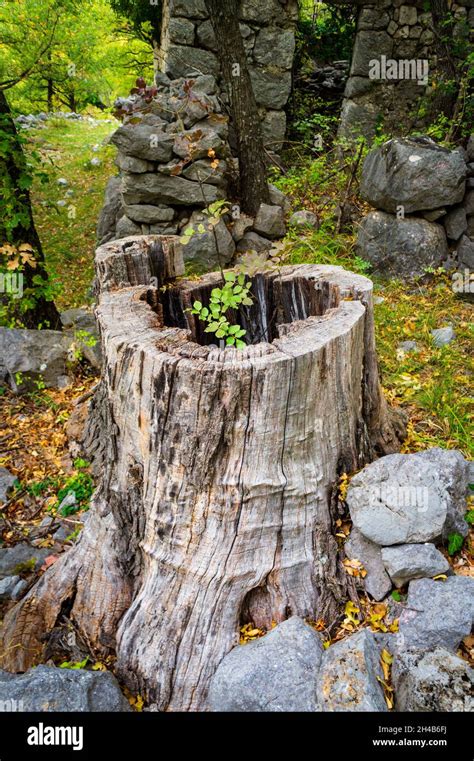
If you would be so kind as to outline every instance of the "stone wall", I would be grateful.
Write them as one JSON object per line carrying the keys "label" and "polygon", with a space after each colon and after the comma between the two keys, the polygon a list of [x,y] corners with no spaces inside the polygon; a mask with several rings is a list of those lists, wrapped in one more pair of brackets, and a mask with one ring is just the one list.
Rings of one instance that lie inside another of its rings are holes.
{"label": "stone wall", "polygon": [[[346,137],[362,134],[368,138],[372,137],[379,122],[384,133],[393,135],[408,134],[416,127],[423,126],[422,115],[418,112],[421,98],[429,92],[436,75],[436,56],[431,12],[427,12],[425,0],[413,0],[409,3],[402,0],[380,0],[372,3],[350,3],[361,6],[358,17],[356,38],[353,53],[350,74],[346,87],[341,117],[340,134]],[[451,5],[457,18],[454,37],[460,38],[469,36],[469,28],[474,30],[474,0],[457,0]],[[375,60],[380,62],[380,71],[376,70]],[[344,4],[344,0],[333,1],[333,4]],[[397,69],[391,64],[390,60],[397,61]],[[426,65],[429,73],[426,78]]]}
{"label": "stone wall", "polygon": [[[278,152],[281,148],[286,129],[286,115],[284,109],[290,95],[292,83],[291,72],[295,47],[295,26],[298,16],[297,0],[242,0],[240,4],[240,26],[255,94],[262,121],[263,135],[267,149]],[[215,53],[216,45],[212,26],[207,14],[204,0],[164,0],[160,69],[173,79],[204,74],[219,76],[219,63]]]}

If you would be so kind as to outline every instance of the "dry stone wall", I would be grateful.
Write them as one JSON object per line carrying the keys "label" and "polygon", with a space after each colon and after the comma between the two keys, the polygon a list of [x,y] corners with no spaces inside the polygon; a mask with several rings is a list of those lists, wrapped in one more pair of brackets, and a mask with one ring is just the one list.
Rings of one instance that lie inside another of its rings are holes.
{"label": "dry stone wall", "polygon": [[[292,84],[292,69],[295,46],[295,26],[298,16],[297,0],[242,0],[239,13],[241,21],[240,26],[255,95],[261,118],[264,141],[268,149],[278,152],[281,148],[286,129],[286,115],[284,109],[290,95]],[[160,63],[161,69],[172,79],[207,74],[219,77],[219,64],[216,54],[216,44],[212,26],[208,17],[204,0],[168,0],[164,3]]]}
{"label": "dry stone wall", "polygon": [[[350,4],[360,6],[350,72],[345,91],[340,126],[340,134],[345,137],[362,134],[368,138],[372,138],[379,123],[384,133],[393,135],[408,134],[414,127],[423,126],[423,117],[419,110],[421,98],[428,94],[436,78],[437,63],[432,13],[426,10],[427,5],[424,0],[413,0],[409,3],[402,0],[380,0],[372,3],[358,2]],[[451,4],[457,20],[453,32],[453,45],[469,38],[474,28],[474,0],[457,0]],[[348,4],[343,0],[333,1],[334,5]]]}

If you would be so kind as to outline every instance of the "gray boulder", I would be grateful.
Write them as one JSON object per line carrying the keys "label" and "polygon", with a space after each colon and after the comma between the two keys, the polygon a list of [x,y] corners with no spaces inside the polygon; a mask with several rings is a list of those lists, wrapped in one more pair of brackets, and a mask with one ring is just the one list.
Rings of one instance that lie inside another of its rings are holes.
{"label": "gray boulder", "polygon": [[110,142],[115,145],[120,151],[126,155],[153,162],[166,162],[171,159],[173,150],[173,136],[167,134],[157,127],[151,126],[144,124],[131,124],[119,127],[110,139]]}
{"label": "gray boulder", "polygon": [[361,222],[356,245],[357,254],[371,263],[375,271],[383,275],[402,277],[413,277],[423,275],[428,268],[437,267],[449,256],[446,234],[442,225],[429,222],[423,218],[408,217],[401,219],[382,211],[375,211],[368,214]]}
{"label": "gray boulder", "polygon": [[381,555],[386,570],[396,587],[400,588],[413,579],[431,577],[445,573],[450,570],[450,564],[442,554],[433,544],[427,543],[423,544],[409,544],[382,548]]}
{"label": "gray boulder", "polygon": [[393,139],[369,153],[363,165],[361,181],[361,196],[376,208],[393,213],[397,212],[397,207],[403,206],[405,213],[410,213],[454,205],[462,201],[465,190],[466,165],[460,153],[442,148],[429,138],[408,138],[404,139]]}
{"label": "gray boulder", "polygon": [[0,701],[15,701],[16,705],[20,705],[23,712],[130,712],[131,708],[127,700],[120,690],[119,686],[113,674],[105,672],[65,669],[41,665],[29,670],[24,675],[16,675],[0,670]]}
{"label": "gray boulder", "polygon": [[457,256],[459,265],[467,268],[474,271],[474,240],[471,240],[467,235],[463,235],[458,245],[457,250]]}
{"label": "gray boulder", "polygon": [[382,559],[381,548],[377,545],[364,537],[356,528],[353,528],[349,538],[345,544],[345,552],[347,557],[351,559],[360,561],[367,572],[367,574],[364,580],[365,589],[375,600],[379,601],[385,598],[392,588],[392,583],[387,573]]}
{"label": "gray boulder", "polygon": [[410,582],[406,609],[401,614],[399,623],[398,650],[415,649],[430,650],[438,646],[455,651],[462,639],[470,633],[474,617],[474,579],[462,576],[450,576],[444,581],[434,581],[430,579],[421,579]]}
{"label": "gray boulder", "polygon": [[267,67],[265,68],[252,68],[250,71],[251,80],[257,104],[268,109],[279,110],[284,108],[291,92],[292,78],[290,71],[283,71],[273,68]]}
{"label": "gray boulder", "polygon": [[269,150],[277,153],[281,151],[284,143],[286,132],[287,119],[285,111],[281,110],[266,110],[265,115],[261,123],[261,130],[264,144]]}
{"label": "gray boulder", "polygon": [[225,161],[220,161],[216,168],[211,167],[212,162],[208,159],[201,159],[194,162],[182,172],[182,176],[187,179],[197,182],[202,182],[222,187],[225,187],[226,183],[226,175],[227,165]]}
{"label": "gray boulder", "polygon": [[118,239],[125,238],[131,236],[136,236],[142,234],[142,230],[141,226],[129,218],[125,215],[118,221],[116,229],[116,238]]}
{"label": "gray boulder", "polygon": [[121,177],[112,177],[107,184],[105,192],[104,204],[101,210],[97,226],[97,239],[99,246],[114,239],[117,222],[123,214],[121,191]]}
{"label": "gray boulder", "polygon": [[155,165],[153,162],[131,156],[128,156],[119,152],[115,162],[118,168],[122,171],[136,173],[151,172],[155,170]]}
{"label": "gray boulder", "polygon": [[443,539],[447,539],[450,533],[459,533],[465,537],[469,531],[465,520],[466,506],[466,498],[468,493],[469,473],[469,462],[465,460],[461,452],[454,450],[447,450],[435,447],[424,451],[418,452],[414,455],[415,459],[430,463],[436,468],[439,480],[447,491],[449,496],[446,521],[443,530]]}
{"label": "gray boulder", "polygon": [[447,236],[451,240],[456,241],[467,231],[467,222],[466,211],[462,206],[457,208],[453,209],[444,217],[443,222]]}
{"label": "gray boulder", "polygon": [[220,189],[207,183],[201,186],[197,183],[178,176],[168,176],[158,173],[145,173],[140,175],[124,174],[122,188],[124,204],[129,205],[144,204],[206,206],[223,197]]}
{"label": "gray boulder", "polygon": [[440,348],[447,345],[453,341],[455,337],[454,329],[450,326],[441,328],[432,330],[431,333],[433,340],[434,345],[438,348]]}
{"label": "gray boulder", "polygon": [[388,711],[382,687],[377,678],[383,679],[383,673],[380,662],[380,650],[374,635],[367,628],[362,630],[331,646],[324,653],[317,681],[317,696],[318,710],[326,712],[364,712],[371,711],[384,712]]}
{"label": "gray boulder", "polygon": [[4,467],[0,467],[0,505],[4,503],[8,500],[8,496],[14,485],[17,481],[17,477],[13,475]]}
{"label": "gray boulder", "polygon": [[[235,244],[231,234],[222,219],[211,229],[206,215],[195,211],[191,216],[189,223],[185,229],[189,227],[195,230],[194,234],[189,238],[189,242],[185,244],[181,242],[177,245],[182,248],[183,257],[186,262],[191,262],[201,270],[213,270],[221,264],[228,264],[235,253]],[[200,224],[204,226],[207,230],[203,233],[197,232]]]}
{"label": "gray boulder", "polygon": [[261,204],[258,210],[253,229],[256,233],[271,239],[283,238],[286,232],[286,228],[283,210],[280,206],[276,206],[265,204]]}
{"label": "gray boulder", "polygon": [[413,455],[394,454],[383,457],[367,466],[352,479],[347,492],[347,501],[353,522],[363,535],[380,546],[387,546],[398,544],[428,542],[440,538],[447,517],[449,494],[434,465]]}
{"label": "gray boulder", "polygon": [[168,206],[157,206],[145,204],[138,204],[134,205],[128,205],[123,208],[128,218],[134,222],[141,224],[156,224],[164,222],[169,222],[173,220],[175,215],[175,210]]}
{"label": "gray boulder", "polygon": [[222,138],[217,131],[209,126],[207,121],[196,124],[194,128],[189,130],[179,132],[175,137],[173,148],[175,154],[181,158],[190,158],[194,161],[207,158],[210,151],[214,151],[219,156],[222,152],[224,147],[224,143]]}
{"label": "gray boulder", "polygon": [[292,214],[289,221],[289,226],[299,228],[313,228],[317,229],[318,225],[318,218],[314,213],[307,210],[301,210]]}
{"label": "gray boulder", "polygon": [[168,49],[165,59],[165,72],[172,80],[181,77],[188,77],[203,74],[211,75],[215,77],[219,75],[219,63],[217,57],[213,52],[194,47],[171,44]]}
{"label": "gray boulder", "polygon": [[414,651],[399,654],[395,657],[392,671],[393,683],[395,688],[396,706],[397,711],[406,712],[474,712],[474,672],[467,662],[441,647],[436,647],[433,652],[426,653]]}
{"label": "gray boulder", "polygon": [[323,652],[322,643],[317,633],[300,618],[293,617],[278,626],[262,638],[235,648],[223,659],[211,681],[209,695],[209,706],[212,711],[234,712],[312,712],[316,710],[316,680]]}
{"label": "gray boulder", "polygon": [[71,337],[59,331],[0,328],[0,377],[8,382],[13,391],[17,392],[27,390],[34,387],[34,381],[43,381],[47,387],[63,388],[69,384],[70,380],[67,364],[69,358],[68,353],[72,344]]}
{"label": "gray boulder", "polygon": [[295,48],[295,36],[294,32],[290,30],[272,29],[267,28],[260,31],[257,36],[253,54],[255,61],[262,66],[272,65],[276,63],[280,67],[284,69],[291,69],[292,67]]}
{"label": "gray boulder", "polygon": [[22,542],[11,547],[4,548],[0,548],[0,580],[6,577],[17,576],[21,571],[39,570],[46,558],[52,553],[50,549],[33,547],[26,543]]}
{"label": "gray boulder", "polygon": [[271,250],[272,245],[271,241],[261,236],[254,232],[246,232],[239,241],[236,249],[238,253],[246,253],[252,251],[259,253]]}
{"label": "gray boulder", "polygon": [[289,212],[291,208],[291,201],[288,196],[275,186],[269,183],[268,188],[269,186],[270,201],[272,205],[276,205],[281,207],[285,214]]}
{"label": "gray boulder", "polygon": [[194,45],[195,27],[192,22],[184,18],[176,18],[174,17],[169,19],[168,30],[169,37],[172,42],[184,45]]}
{"label": "gray boulder", "polygon": [[101,345],[98,328],[94,314],[89,310],[85,308],[74,308],[61,313],[60,317],[65,330],[71,330],[74,341],[81,354],[89,363],[93,367],[97,369],[101,368],[102,358]]}
{"label": "gray boulder", "polygon": [[0,580],[0,602],[9,600],[18,601],[28,586],[27,582],[17,575],[6,577]]}

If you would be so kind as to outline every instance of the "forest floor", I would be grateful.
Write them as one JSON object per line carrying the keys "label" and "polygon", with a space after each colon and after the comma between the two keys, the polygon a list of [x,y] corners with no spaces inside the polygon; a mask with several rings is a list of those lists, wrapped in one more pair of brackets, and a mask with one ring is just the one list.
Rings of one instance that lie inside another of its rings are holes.
{"label": "forest floor", "polygon": [[[454,294],[450,276],[442,271],[428,274],[416,283],[375,281],[376,338],[384,391],[391,404],[402,407],[409,417],[408,436],[402,451],[411,452],[433,446],[456,449],[472,460],[472,387],[474,364],[469,352],[472,339],[472,305]],[[32,194],[36,221],[43,245],[50,275],[59,282],[57,301],[60,310],[90,304],[96,224],[107,180],[115,173],[114,150],[103,143],[114,129],[114,124],[52,119],[43,130],[32,130],[27,134],[32,148],[41,154],[51,181],[45,184],[36,181]],[[0,464],[18,477],[19,487],[6,512],[10,529],[2,537],[7,544],[19,541],[49,512],[54,514],[63,495],[71,488],[81,489],[81,507],[86,509],[93,487],[85,462],[71,462],[68,452],[65,426],[77,400],[92,388],[97,379],[93,372],[78,364],[75,384],[63,390],[40,389],[19,398],[0,388],[0,413],[5,425],[0,440]],[[288,261],[338,264],[370,276],[366,263],[354,255],[354,234],[337,234],[333,215],[347,181],[345,175],[334,176],[329,157],[308,161],[307,165],[274,180],[292,198],[294,210],[306,208],[316,213],[321,222],[319,229],[304,233],[288,232]],[[348,611],[336,638],[364,623],[383,631],[386,611],[365,599],[359,624]],[[439,349],[433,345],[431,329],[452,325],[456,337],[449,345]],[[469,540],[450,560],[458,573],[470,573]],[[401,341],[415,340],[419,351],[406,354],[399,350]],[[242,633],[242,642],[263,634],[249,626]],[[349,534],[350,523],[341,523],[341,534]],[[45,536],[44,547],[53,546],[50,537]]]}

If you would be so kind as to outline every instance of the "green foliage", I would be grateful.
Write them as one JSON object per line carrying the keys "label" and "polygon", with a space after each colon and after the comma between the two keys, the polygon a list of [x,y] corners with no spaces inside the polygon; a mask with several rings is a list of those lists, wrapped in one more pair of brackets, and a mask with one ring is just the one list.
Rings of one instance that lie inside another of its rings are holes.
{"label": "green foliage", "polygon": [[140,39],[151,44],[156,40],[160,39],[162,16],[162,0],[157,0],[153,3],[148,0],[110,0],[111,7],[117,15],[129,25],[130,30]]}
{"label": "green foliage", "polygon": [[207,324],[205,333],[214,333],[217,339],[225,340],[227,346],[234,346],[242,350],[246,345],[242,339],[247,332],[238,325],[231,325],[228,320],[227,313],[231,310],[238,310],[240,306],[251,306],[253,302],[249,294],[250,282],[246,282],[245,274],[238,275],[234,272],[225,272],[224,277],[224,285],[220,288],[214,288],[211,293],[209,305],[204,307],[200,301],[195,301],[191,313],[198,316],[200,320]]}
{"label": "green foliage", "polygon": [[461,534],[457,533],[453,533],[448,536],[448,554],[451,556],[455,555],[456,553],[460,551],[464,543],[464,538]]}
{"label": "green foliage", "polygon": [[74,514],[83,510],[88,509],[90,499],[92,495],[94,488],[93,480],[91,475],[88,471],[89,465],[85,460],[79,459],[74,462],[74,466],[78,472],[69,478],[64,485],[57,493],[58,507],[68,494],[73,492],[76,498],[76,504],[64,507],[60,512],[65,517]]}
{"label": "green foliage", "polygon": [[83,661],[79,662],[66,661],[60,664],[58,668],[73,670],[80,670],[85,668],[89,660],[88,655]]}
{"label": "green foliage", "polygon": [[[470,509],[466,514],[465,517],[466,522],[470,525],[473,525],[474,523],[474,509]],[[472,484],[471,487],[472,489]]]}
{"label": "green foliage", "polygon": [[393,590],[391,594],[392,600],[393,598],[396,602],[400,602],[402,601],[402,597],[401,593],[397,590]]}

